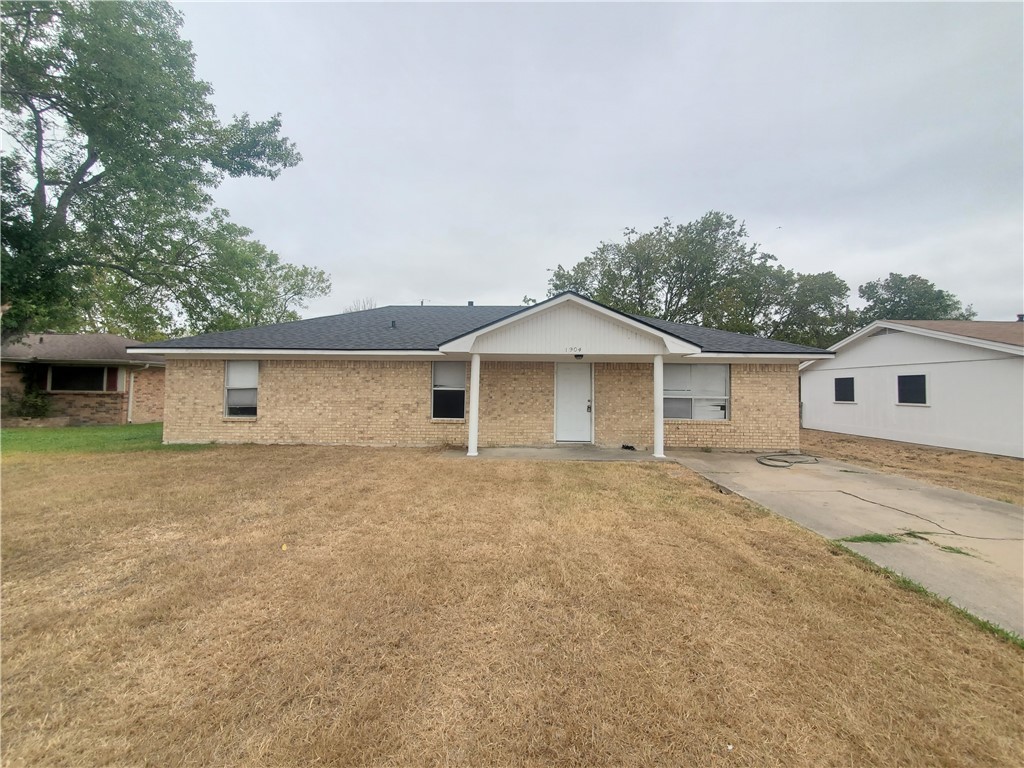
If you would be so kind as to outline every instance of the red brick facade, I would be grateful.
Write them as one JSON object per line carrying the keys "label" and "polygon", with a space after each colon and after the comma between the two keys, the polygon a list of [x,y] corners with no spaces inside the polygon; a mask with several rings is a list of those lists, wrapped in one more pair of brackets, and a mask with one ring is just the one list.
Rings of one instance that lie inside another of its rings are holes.
{"label": "red brick facade", "polygon": [[[164,368],[155,366],[144,369],[128,368],[122,374],[125,391],[117,392],[48,392],[47,396],[51,404],[49,417],[72,426],[89,425],[119,425],[128,423],[129,399],[129,386],[134,371],[134,401],[132,405],[132,423],[160,422],[163,418]],[[19,395],[25,390],[18,364],[5,362],[0,370],[0,401],[6,406],[9,397]],[[10,418],[4,413],[4,424],[10,426],[20,426],[34,421]]]}

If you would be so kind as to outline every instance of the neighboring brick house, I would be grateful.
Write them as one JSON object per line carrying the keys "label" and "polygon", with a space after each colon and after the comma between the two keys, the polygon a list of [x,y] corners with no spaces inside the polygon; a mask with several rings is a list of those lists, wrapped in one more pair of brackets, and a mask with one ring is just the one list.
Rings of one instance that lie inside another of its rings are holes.
{"label": "neighboring brick house", "polygon": [[[44,333],[28,335],[19,341],[4,346],[0,352],[0,386],[4,407],[23,394],[27,385],[46,395],[50,402],[50,415],[57,422],[73,425],[109,425],[158,422],[163,418],[164,383],[165,373],[163,357],[125,352],[126,348],[141,342],[110,334],[70,334]],[[4,425],[29,424],[31,420],[15,420],[5,410]]]}
{"label": "neighboring brick house", "polygon": [[832,355],[822,350],[738,334],[624,314],[567,291],[535,306],[389,307],[138,346],[133,352],[163,354],[167,361],[164,442],[172,443],[213,442],[294,443],[424,446],[449,444],[467,446],[471,456],[482,446],[590,443],[605,446],[629,445],[661,455],[666,447],[712,447],[748,450],[797,449],[799,444],[798,364]]}

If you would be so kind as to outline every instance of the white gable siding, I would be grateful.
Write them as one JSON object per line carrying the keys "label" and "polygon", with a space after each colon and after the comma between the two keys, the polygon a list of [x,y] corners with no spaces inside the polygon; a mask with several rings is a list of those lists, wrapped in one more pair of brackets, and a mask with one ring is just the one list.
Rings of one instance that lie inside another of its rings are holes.
{"label": "white gable siding", "polygon": [[1006,358],[1008,354],[972,345],[924,336],[910,332],[902,331],[867,337],[840,348],[834,358],[816,362],[810,370],[844,369],[893,364],[945,363],[954,361],[987,360]]}
{"label": "white gable siding", "polygon": [[[1024,457],[1024,357],[904,332],[866,338],[838,350],[835,359],[820,361],[801,375],[801,394],[803,425],[808,428],[1019,457]],[[927,406],[897,405],[897,378],[901,375],[926,375]],[[834,381],[838,377],[854,378],[855,403],[835,403]]]}
{"label": "white gable siding", "polygon": [[606,354],[639,355],[648,354],[665,354],[665,343],[653,333],[648,334],[576,303],[565,302],[535,315],[482,334],[473,344],[472,353],[554,355],[577,354],[591,355]]}

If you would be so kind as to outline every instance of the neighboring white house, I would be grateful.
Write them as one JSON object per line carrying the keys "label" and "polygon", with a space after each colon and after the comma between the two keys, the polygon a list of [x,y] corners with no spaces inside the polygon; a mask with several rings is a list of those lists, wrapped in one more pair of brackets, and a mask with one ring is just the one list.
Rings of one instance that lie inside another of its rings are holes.
{"label": "neighboring white house", "polygon": [[877,321],[831,347],[835,358],[810,361],[801,365],[802,425],[807,428],[1024,458],[1024,322],[948,321]]}

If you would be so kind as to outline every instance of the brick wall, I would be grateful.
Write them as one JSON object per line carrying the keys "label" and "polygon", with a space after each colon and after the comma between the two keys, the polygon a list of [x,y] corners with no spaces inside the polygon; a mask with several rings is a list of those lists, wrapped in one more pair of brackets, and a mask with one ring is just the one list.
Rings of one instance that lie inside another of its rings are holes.
{"label": "brick wall", "polygon": [[[135,369],[135,389],[132,410],[132,422],[138,424],[162,421],[164,406],[164,384],[165,376],[164,369],[159,367]],[[130,378],[133,370],[129,369],[126,374]]]}
{"label": "brick wall", "polygon": [[431,420],[431,366],[429,362],[396,361],[261,360],[259,377],[258,416],[254,420],[224,417],[224,360],[168,360],[165,379],[164,441],[169,442],[210,442],[311,443],[371,445],[414,445],[466,444],[466,420]]}
{"label": "brick wall", "polygon": [[[716,421],[665,420],[665,448],[706,447],[743,450],[786,450],[799,448],[798,368],[796,364],[733,364],[731,368],[729,420]],[[626,364],[595,364],[595,441],[600,445],[616,446],[626,443],[648,451],[653,444],[653,364],[630,363]]]}
{"label": "brick wall", "polygon": [[[127,415],[127,394],[123,392],[95,392],[67,393],[56,392],[47,394],[51,405],[49,415],[55,420],[49,423],[53,425],[66,423],[72,426],[89,425],[117,425],[126,423]],[[15,363],[3,363],[0,373],[0,386],[5,396],[9,392],[20,394],[25,389],[20,374]],[[15,424],[14,420],[6,420],[6,423]]]}
{"label": "brick wall", "polygon": [[594,363],[594,423],[595,441],[597,445],[619,447],[625,443],[643,450],[650,450],[653,445],[653,365],[640,363]]}
{"label": "brick wall", "polygon": [[730,417],[728,421],[691,421],[679,420],[665,421],[665,447],[710,447],[743,450],[799,450],[799,421],[798,366],[794,364],[755,364],[731,366],[730,401]]}
{"label": "brick wall", "polygon": [[22,373],[19,371],[16,363],[11,363],[5,362],[0,365],[0,397],[5,397],[9,394],[20,395],[24,390],[24,385],[22,381]]}
{"label": "brick wall", "polygon": [[127,423],[127,392],[92,392],[70,393],[53,392],[49,396],[52,402],[50,416],[67,416],[71,426],[92,425],[118,425]]}
{"label": "brick wall", "polygon": [[481,361],[479,446],[516,446],[549,445],[553,442],[554,420],[554,363]]}
{"label": "brick wall", "polygon": [[[223,416],[224,360],[168,360],[163,436],[166,442],[328,443],[374,445],[465,445],[468,435],[466,420],[431,420],[431,363],[410,361],[261,361],[258,418],[232,420]],[[665,421],[666,447],[713,447],[758,450],[798,448],[797,366],[791,365],[733,365],[731,387],[731,419],[719,422]],[[554,363],[482,361],[481,370],[480,445],[550,445],[553,441]],[[648,451],[653,443],[653,366],[639,363],[594,365],[596,443],[613,447],[626,443]]]}

